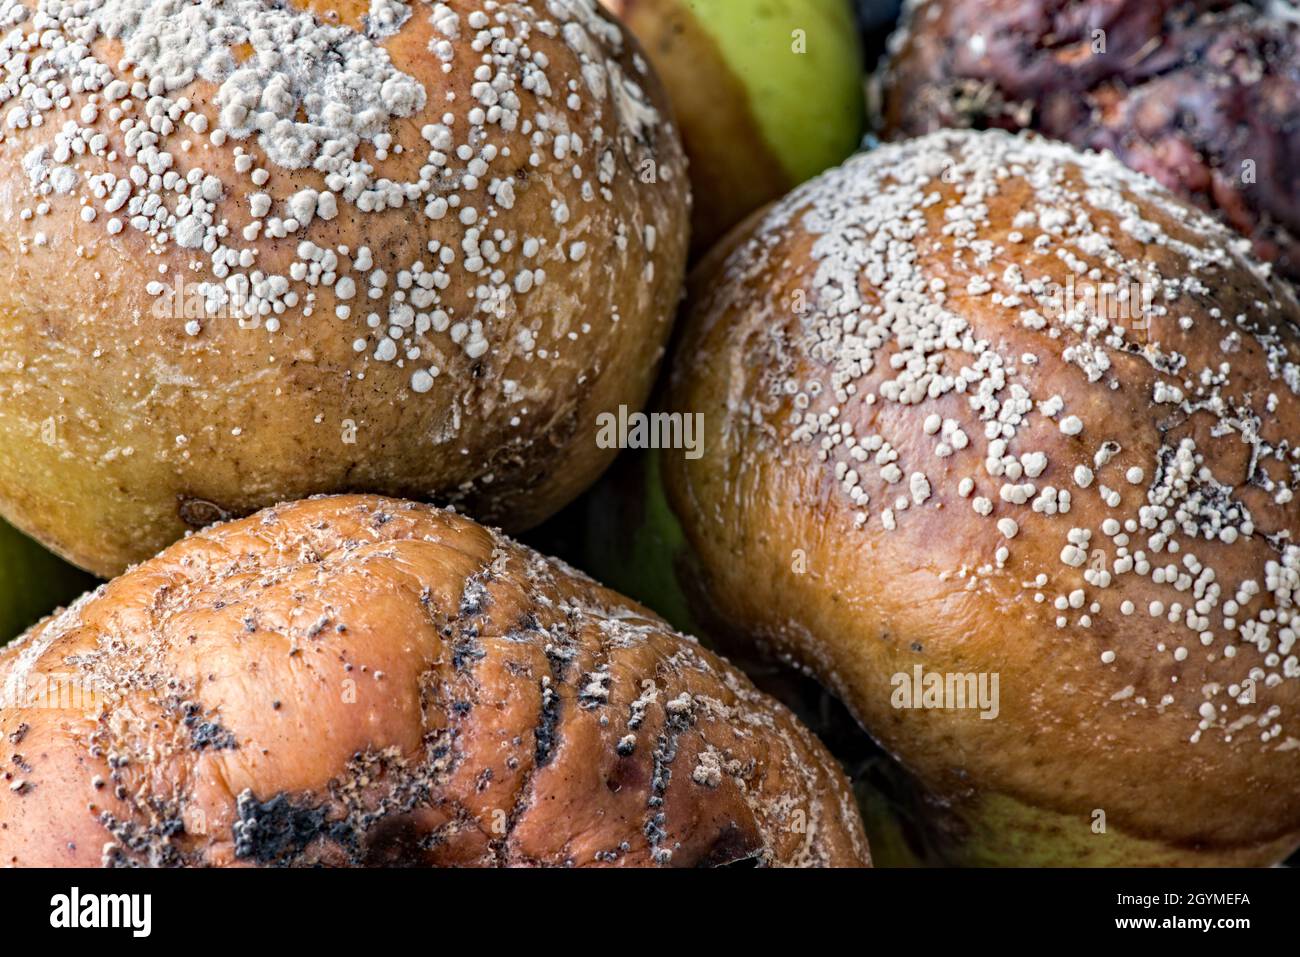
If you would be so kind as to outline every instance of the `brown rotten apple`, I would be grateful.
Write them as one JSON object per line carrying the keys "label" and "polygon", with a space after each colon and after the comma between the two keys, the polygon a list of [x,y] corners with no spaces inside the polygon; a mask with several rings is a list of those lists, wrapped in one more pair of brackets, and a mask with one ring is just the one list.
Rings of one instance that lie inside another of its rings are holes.
{"label": "brown rotten apple", "polygon": [[952,126],[1030,128],[1086,148],[1110,150],[1126,163],[1214,213],[1253,241],[1256,253],[1294,278],[1300,275],[1300,170],[1293,159],[1300,154],[1300,26],[1290,3],[1265,0],[921,0],[907,5],[903,23],[890,42],[892,56],[882,70],[884,135],[898,139]]}
{"label": "brown rotten apple", "polygon": [[0,653],[0,765],[0,863],[7,865],[387,865],[554,866],[868,865],[868,849],[843,773],[812,734],[735,669],[649,612],[566,567],[450,511],[372,496],[316,497],[197,533],[93,593]]}
{"label": "brown rotten apple", "polygon": [[704,414],[705,455],[660,452],[666,494],[690,552],[688,589],[733,639],[754,641],[815,671],[914,777],[937,856],[965,863],[1272,864],[1300,844],[1300,660],[1296,640],[1300,518],[1300,310],[1290,290],[1237,248],[1245,243],[1207,216],[1113,159],[1026,135],[951,131],[876,149],[800,188],[735,237],[732,250],[701,268],[671,382],[670,408]]}
{"label": "brown rotten apple", "polygon": [[497,4],[474,0],[374,7],[352,0],[296,5],[257,0],[235,3],[23,0],[8,6],[0,54],[12,74],[1,88],[0,193],[0,513],[74,562],[107,576],[151,555],[193,527],[315,492],[362,490],[451,501],[515,530],[538,522],[583,490],[615,454],[592,441],[600,411],[644,402],[680,292],[689,217],[686,166],[663,92],[631,38],[591,0]]}

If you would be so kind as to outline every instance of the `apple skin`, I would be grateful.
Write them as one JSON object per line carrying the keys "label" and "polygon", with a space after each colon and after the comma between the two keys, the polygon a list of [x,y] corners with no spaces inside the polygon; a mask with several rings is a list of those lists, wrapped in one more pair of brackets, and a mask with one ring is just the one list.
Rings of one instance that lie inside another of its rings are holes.
{"label": "apple skin", "polygon": [[691,165],[690,176],[694,198],[692,252],[697,257],[750,212],[845,159],[859,147],[866,125],[863,54],[850,0],[601,0],[637,37],[668,92]]}
{"label": "apple skin", "polygon": [[97,580],[63,561],[0,519],[0,645],[4,645],[44,616],[96,585]]}
{"label": "apple skin", "polygon": [[651,608],[682,633],[696,635],[704,645],[723,653],[746,672],[758,686],[791,709],[828,746],[848,774],[878,867],[919,867],[935,861],[914,821],[914,798],[902,769],[877,747],[840,704],[824,700],[830,696],[807,677],[772,662],[753,658],[751,649],[727,641],[716,621],[711,626],[703,598],[691,586],[699,577],[682,529],[666,498],[660,472],[660,451],[625,451],[585,499],[584,539],[579,564],[602,582]]}
{"label": "apple skin", "polygon": [[[661,451],[626,451],[587,498],[583,567],[594,576],[658,612],[679,630],[693,634],[740,665],[764,690],[786,704],[827,743],[850,777],[878,867],[953,866],[983,867],[1245,866],[1254,854],[1209,854],[1197,847],[1173,847],[1119,831],[1112,823],[1099,833],[1096,822],[1025,803],[1009,795],[983,791],[960,801],[942,801],[924,792],[903,766],[874,744],[846,712],[827,721],[805,679],[778,671],[770,662],[753,658],[754,651],[730,640],[724,624],[710,613],[699,570],[681,526],[668,501],[661,474]],[[1282,859],[1291,848],[1284,837],[1275,848],[1275,857]]]}

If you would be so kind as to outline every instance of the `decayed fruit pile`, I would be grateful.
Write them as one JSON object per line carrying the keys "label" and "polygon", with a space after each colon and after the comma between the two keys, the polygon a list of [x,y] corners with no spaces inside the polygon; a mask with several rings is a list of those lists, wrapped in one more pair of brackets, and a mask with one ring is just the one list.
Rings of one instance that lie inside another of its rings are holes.
{"label": "decayed fruit pile", "polygon": [[0,155],[0,516],[0,686],[0,864],[29,865],[980,865],[1276,864],[1300,845],[1300,543],[1300,304],[1294,292],[1300,20],[1286,4],[1179,0],[916,0],[717,0],[84,0],[1,0]]}

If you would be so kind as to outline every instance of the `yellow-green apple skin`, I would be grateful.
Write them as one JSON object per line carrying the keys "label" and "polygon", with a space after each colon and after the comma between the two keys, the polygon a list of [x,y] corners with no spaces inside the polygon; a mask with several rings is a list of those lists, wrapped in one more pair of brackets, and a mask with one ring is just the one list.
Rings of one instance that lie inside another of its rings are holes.
{"label": "yellow-green apple skin", "polygon": [[815,175],[840,163],[859,146],[866,125],[862,50],[850,0],[600,0],[635,33],[669,93],[690,162],[694,198],[692,250],[697,256],[749,213]]}
{"label": "yellow-green apple skin", "polygon": [[36,621],[95,585],[95,579],[69,565],[0,519],[0,645],[7,643]]}

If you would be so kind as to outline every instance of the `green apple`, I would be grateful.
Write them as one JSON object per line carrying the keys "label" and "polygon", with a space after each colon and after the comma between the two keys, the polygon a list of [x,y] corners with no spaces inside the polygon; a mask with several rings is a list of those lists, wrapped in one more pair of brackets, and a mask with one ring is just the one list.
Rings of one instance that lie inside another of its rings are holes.
{"label": "green apple", "polygon": [[36,621],[95,585],[94,578],[66,563],[0,519],[0,645],[7,643]]}
{"label": "green apple", "polygon": [[582,565],[602,582],[654,610],[682,633],[703,635],[681,580],[690,560],[683,533],[667,501],[660,476],[658,451],[625,451],[587,497],[587,516]]}
{"label": "green apple", "polygon": [[690,161],[694,197],[693,250],[698,255],[753,210],[788,192],[791,188],[846,159],[859,145],[865,128],[863,57],[850,0],[601,0],[638,38],[669,93]]}

